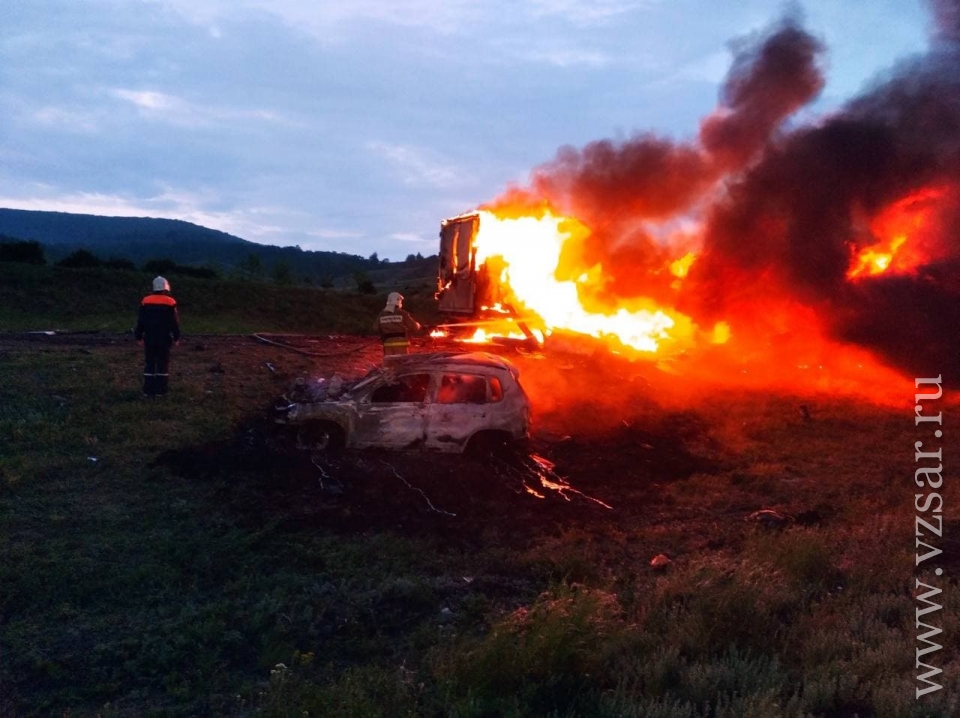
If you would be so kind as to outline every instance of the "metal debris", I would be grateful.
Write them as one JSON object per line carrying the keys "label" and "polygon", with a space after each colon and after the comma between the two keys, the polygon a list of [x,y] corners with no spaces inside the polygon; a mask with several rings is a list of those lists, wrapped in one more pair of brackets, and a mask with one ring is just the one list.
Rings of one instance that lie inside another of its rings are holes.
{"label": "metal debris", "polygon": [[662,554],[657,554],[650,562],[650,566],[656,570],[665,570],[672,562],[666,555]]}
{"label": "metal debris", "polygon": [[434,506],[430,500],[422,490],[412,485],[402,476],[398,472],[392,465],[384,461],[380,462],[392,470],[391,471],[410,489],[419,493],[424,499],[430,510],[434,512],[452,517],[456,517],[456,514],[439,509]]}
{"label": "metal debris", "polygon": [[311,457],[311,463],[317,468],[320,473],[318,480],[321,490],[327,493],[338,495],[342,494],[344,490],[343,484],[333,478],[321,464],[317,462],[316,457]]}
{"label": "metal debris", "polygon": [[782,528],[791,523],[794,519],[787,515],[772,509],[762,509],[749,514],[744,520],[755,523],[769,529]]}

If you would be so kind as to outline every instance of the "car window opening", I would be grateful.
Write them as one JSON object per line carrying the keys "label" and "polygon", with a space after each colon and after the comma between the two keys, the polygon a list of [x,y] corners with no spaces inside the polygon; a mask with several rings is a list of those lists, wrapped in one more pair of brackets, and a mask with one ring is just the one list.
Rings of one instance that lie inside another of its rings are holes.
{"label": "car window opening", "polygon": [[397,377],[394,383],[386,384],[375,389],[370,398],[371,403],[395,403],[410,402],[419,403],[425,401],[429,384],[430,374],[415,374]]}
{"label": "car window opening", "polygon": [[487,402],[487,381],[485,377],[466,374],[444,374],[442,378],[437,401],[442,404],[455,404],[459,403],[482,404]]}

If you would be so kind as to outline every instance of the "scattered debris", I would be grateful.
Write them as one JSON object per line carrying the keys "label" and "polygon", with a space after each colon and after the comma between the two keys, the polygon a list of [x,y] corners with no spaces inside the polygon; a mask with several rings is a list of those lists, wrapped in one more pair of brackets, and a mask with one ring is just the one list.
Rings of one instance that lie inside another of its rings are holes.
{"label": "scattered debris", "polygon": [[87,460],[94,463],[98,462],[98,458],[97,457],[89,456],[88,455]]}
{"label": "scattered debris", "polygon": [[787,515],[772,509],[761,509],[750,514],[744,520],[756,523],[768,529],[777,529],[782,528],[792,523],[793,518]]}
{"label": "scattered debris", "polygon": [[277,371],[273,364],[269,362],[266,362],[265,365],[268,370],[273,374],[276,375]]}
{"label": "scattered debris", "polygon": [[662,554],[658,554],[650,560],[650,565],[653,569],[658,570],[665,570],[672,562],[666,555]]}
{"label": "scattered debris", "polygon": [[392,465],[384,461],[381,463],[391,469],[396,476],[410,489],[417,492],[423,497],[431,511],[452,517],[456,517],[456,514],[439,509],[434,506],[430,500],[422,490],[411,485],[404,477],[400,475]]}
{"label": "scattered debris", "polygon": [[317,462],[316,457],[311,457],[311,463],[319,470],[320,474],[318,481],[323,492],[335,495],[340,495],[344,493],[344,487],[342,483],[332,478],[322,465]]}

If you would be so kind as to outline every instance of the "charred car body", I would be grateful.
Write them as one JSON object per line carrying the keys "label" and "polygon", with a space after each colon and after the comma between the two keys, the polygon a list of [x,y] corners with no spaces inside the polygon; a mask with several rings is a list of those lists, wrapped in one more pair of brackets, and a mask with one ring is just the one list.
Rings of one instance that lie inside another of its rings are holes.
{"label": "charred car body", "polygon": [[519,370],[506,359],[489,353],[475,352],[466,354],[444,353],[406,355],[352,383],[327,383],[311,398],[282,407],[279,422],[298,427],[298,444],[302,449],[324,450],[344,447],[349,448],[423,449],[455,453],[520,441],[529,435],[530,403],[519,382]]}

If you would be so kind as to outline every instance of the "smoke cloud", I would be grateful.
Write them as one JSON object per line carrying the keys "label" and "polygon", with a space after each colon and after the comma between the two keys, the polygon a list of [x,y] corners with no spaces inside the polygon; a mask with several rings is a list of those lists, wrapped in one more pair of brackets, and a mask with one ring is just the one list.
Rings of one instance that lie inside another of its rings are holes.
{"label": "smoke cloud", "polygon": [[[960,376],[960,158],[960,0],[930,0],[934,25],[928,53],[896,65],[867,91],[830,116],[804,126],[790,126],[787,119],[817,96],[824,84],[821,68],[823,45],[794,18],[785,19],[764,32],[738,41],[716,110],[703,120],[697,139],[682,143],[643,133],[626,142],[596,141],[581,149],[562,148],[554,160],[534,170],[529,190],[512,190],[505,202],[525,194],[581,219],[593,232],[569,251],[560,273],[570,276],[602,263],[605,281],[595,300],[612,304],[643,296],[663,301],[672,294],[673,305],[700,321],[736,317],[777,295],[813,309],[831,337],[865,346],[906,371]],[[883,220],[907,237],[902,256],[911,256],[911,266],[886,273],[851,277],[851,263],[858,253],[889,240],[877,226],[894,208],[901,216]],[[678,291],[662,271],[665,258],[695,239],[699,257]]]}

